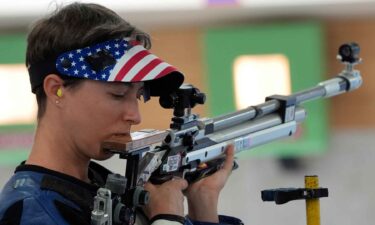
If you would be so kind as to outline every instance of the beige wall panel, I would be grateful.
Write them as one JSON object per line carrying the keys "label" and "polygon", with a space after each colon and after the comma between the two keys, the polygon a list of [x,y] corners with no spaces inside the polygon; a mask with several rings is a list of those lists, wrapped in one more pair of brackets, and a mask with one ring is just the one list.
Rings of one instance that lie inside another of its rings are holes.
{"label": "beige wall panel", "polygon": [[[158,56],[172,65],[178,68],[185,76],[185,83],[190,83],[194,85],[204,92],[206,87],[203,82],[202,48],[201,34],[200,30],[196,29],[184,28],[186,29],[174,29],[158,30],[151,33],[152,41],[152,47],[151,51]],[[141,103],[140,108],[142,116],[142,124],[135,127],[133,130],[137,130],[143,128],[150,128],[165,129],[169,127],[170,121],[173,115],[171,110],[162,109],[158,102],[158,98],[155,98],[145,104]],[[200,115],[206,115],[204,106],[196,106],[193,110]]]}
{"label": "beige wall panel", "polygon": [[328,71],[331,76],[342,70],[342,65],[336,60],[334,56],[337,55],[337,49],[340,44],[350,41],[354,41],[360,44],[361,50],[361,56],[363,59],[363,64],[359,65],[358,68],[361,72],[364,82],[362,87],[354,92],[333,98],[330,102],[330,123],[333,128],[375,128],[375,19],[370,20],[346,21],[331,21],[326,24],[327,52],[327,67]]}

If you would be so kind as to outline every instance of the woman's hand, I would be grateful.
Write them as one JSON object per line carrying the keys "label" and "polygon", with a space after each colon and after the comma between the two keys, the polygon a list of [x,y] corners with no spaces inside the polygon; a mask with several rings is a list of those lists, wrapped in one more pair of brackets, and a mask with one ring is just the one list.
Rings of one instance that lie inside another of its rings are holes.
{"label": "woman's hand", "polygon": [[164,183],[160,185],[154,185],[149,182],[145,184],[144,188],[150,193],[150,201],[143,209],[147,217],[150,219],[159,214],[167,214],[176,215],[184,217],[184,194],[181,192],[187,188],[188,184],[186,180],[179,178],[173,178],[173,179]]}
{"label": "woman's hand", "polygon": [[232,171],[234,159],[234,148],[232,145],[227,147],[226,152],[226,159],[222,168],[213,174],[194,183],[189,186],[185,193],[188,200],[188,211],[189,217],[193,220],[208,222],[217,223],[219,222],[217,210],[218,201],[219,195]]}

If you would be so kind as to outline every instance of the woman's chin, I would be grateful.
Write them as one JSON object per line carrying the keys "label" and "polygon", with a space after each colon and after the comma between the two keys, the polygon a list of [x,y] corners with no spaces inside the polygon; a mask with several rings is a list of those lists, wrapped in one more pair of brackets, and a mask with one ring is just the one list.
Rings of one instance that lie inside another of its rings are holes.
{"label": "woman's chin", "polygon": [[101,151],[100,154],[95,156],[96,157],[92,159],[103,161],[101,160],[106,160],[110,158],[115,154],[113,153],[111,153],[107,151]]}

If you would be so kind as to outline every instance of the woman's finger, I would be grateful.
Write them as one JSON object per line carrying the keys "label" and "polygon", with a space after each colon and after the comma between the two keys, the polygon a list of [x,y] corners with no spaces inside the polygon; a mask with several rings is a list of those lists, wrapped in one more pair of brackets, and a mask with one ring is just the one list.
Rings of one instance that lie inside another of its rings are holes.
{"label": "woman's finger", "polygon": [[223,169],[229,173],[232,171],[234,158],[234,147],[233,145],[229,145],[226,150],[226,159],[224,163]]}

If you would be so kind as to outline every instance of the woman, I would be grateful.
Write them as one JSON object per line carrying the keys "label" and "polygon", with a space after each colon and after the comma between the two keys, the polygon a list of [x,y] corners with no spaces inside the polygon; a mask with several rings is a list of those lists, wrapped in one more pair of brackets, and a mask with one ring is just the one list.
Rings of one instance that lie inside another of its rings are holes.
{"label": "woman", "polygon": [[[0,224],[90,224],[90,217],[94,197],[98,188],[104,186],[106,178],[110,171],[89,160],[105,160],[113,155],[100,149],[100,144],[113,135],[126,136],[130,134],[131,126],[141,122],[137,101],[142,97],[146,100],[151,96],[157,96],[177,89],[183,81],[183,75],[174,68],[147,51],[150,46],[149,36],[132,26],[111,10],[96,4],[73,3],[58,10],[51,15],[38,21],[29,34],[26,58],[26,62],[29,72],[32,92],[36,94],[38,105],[38,120],[33,147],[27,160],[18,167],[14,175],[5,186],[0,196]],[[231,224],[241,224],[236,219],[227,217],[219,217],[217,213],[218,196],[230,173],[233,160],[233,149],[229,149],[224,168],[213,175],[189,186],[184,179],[175,179],[160,185],[146,184],[145,188],[150,192],[150,202],[144,207],[143,211],[150,224],[225,224],[226,219]],[[188,216],[184,218],[184,193],[188,200]]]}

